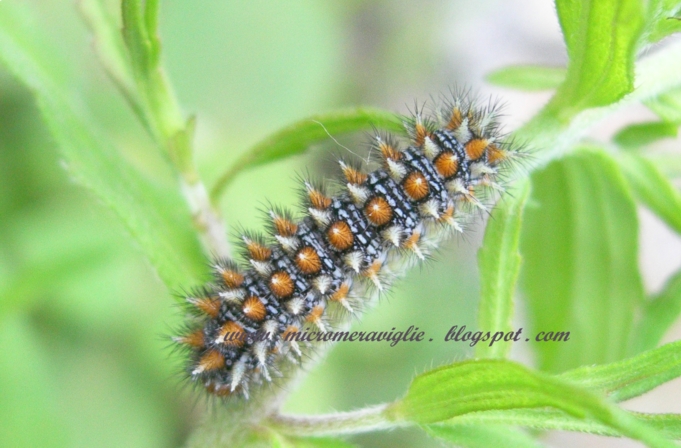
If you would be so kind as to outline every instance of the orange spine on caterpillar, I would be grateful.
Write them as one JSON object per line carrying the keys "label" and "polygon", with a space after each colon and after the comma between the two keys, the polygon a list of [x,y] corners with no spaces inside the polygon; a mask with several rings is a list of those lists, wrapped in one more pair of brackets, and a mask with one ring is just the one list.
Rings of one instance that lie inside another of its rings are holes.
{"label": "orange spine on caterpillar", "polygon": [[404,121],[410,144],[402,147],[390,136],[376,136],[373,147],[383,156],[381,166],[367,173],[349,162],[339,161],[346,186],[338,195],[328,195],[320,185],[304,181],[305,216],[297,221],[287,212],[274,209],[269,212],[271,244],[261,236],[245,235],[241,238],[246,268],[242,270],[231,260],[216,260],[213,264],[214,280],[199,293],[186,299],[196,311],[184,334],[173,339],[190,351],[188,372],[191,379],[216,396],[240,395],[248,397],[249,388],[269,382],[280,373],[283,363],[298,362],[302,349],[290,336],[309,326],[324,334],[342,320],[343,313],[357,313],[407,269],[430,253],[450,234],[463,231],[462,223],[476,209],[486,209],[495,192],[503,191],[499,181],[521,153],[499,131],[496,107],[479,108],[467,95],[455,94],[429,117],[418,110]]}

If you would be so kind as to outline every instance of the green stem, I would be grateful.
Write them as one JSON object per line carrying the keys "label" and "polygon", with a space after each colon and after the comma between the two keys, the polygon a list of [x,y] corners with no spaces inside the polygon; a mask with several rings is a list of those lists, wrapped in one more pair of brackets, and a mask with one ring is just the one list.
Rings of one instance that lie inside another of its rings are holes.
{"label": "green stem", "polygon": [[[140,0],[123,0],[121,7],[123,22],[122,36],[127,52],[127,61],[133,74],[134,83],[136,87],[136,96],[128,101],[158,145],[168,156],[171,163],[178,173],[180,186],[191,213],[193,223],[207,252],[213,256],[227,257],[230,253],[225,226],[217,211],[210,202],[205,185],[199,175],[193,160],[193,140],[195,121],[193,117],[186,121],[172,86],[160,62],[160,41],[157,34],[157,16],[159,4],[157,0],[147,0],[143,8]],[[122,81],[118,84],[125,97],[132,97],[123,66],[110,70],[115,79]],[[92,27],[103,34],[106,27]]]}
{"label": "green stem", "polygon": [[548,105],[523,126],[513,133],[514,138],[523,143],[527,144],[534,150],[532,169],[538,168],[559,157],[572,148],[597,124],[605,118],[626,107],[652,99],[681,85],[681,43],[676,43],[659,52],[645,58],[637,64],[636,77],[637,88],[631,93],[618,102],[604,107],[589,109],[577,114],[573,120],[567,125],[558,119]]}
{"label": "green stem", "polygon": [[386,417],[385,412],[388,406],[387,403],[354,411],[316,416],[302,416],[275,414],[265,421],[264,425],[282,434],[296,436],[309,436],[355,434],[383,430],[410,425],[412,423],[391,421]]}

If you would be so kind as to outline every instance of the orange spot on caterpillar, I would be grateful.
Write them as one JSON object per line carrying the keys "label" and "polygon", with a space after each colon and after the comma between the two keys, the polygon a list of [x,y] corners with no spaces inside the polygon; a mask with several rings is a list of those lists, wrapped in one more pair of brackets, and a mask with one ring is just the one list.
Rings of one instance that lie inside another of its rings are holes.
{"label": "orange spot on caterpillar", "polygon": [[453,220],[454,210],[454,206],[450,206],[443,213],[439,218],[440,221],[449,223]]}
{"label": "orange spot on caterpillar", "polygon": [[382,140],[379,140],[378,147],[382,154],[384,158],[393,160],[398,161],[401,157],[401,153],[392,145]]}
{"label": "orange spot on caterpillar", "polygon": [[255,296],[247,297],[242,306],[242,310],[244,314],[249,318],[255,321],[261,321],[265,318],[266,314],[266,310],[264,305],[259,298]]}
{"label": "orange spot on caterpillar", "polygon": [[353,234],[348,224],[343,221],[338,221],[331,225],[327,231],[327,237],[331,245],[338,250],[345,250],[352,246],[354,239]]}
{"label": "orange spot on caterpillar", "polygon": [[489,143],[486,139],[474,139],[465,144],[465,150],[468,157],[472,160],[477,160],[481,158],[483,154]]}
{"label": "orange spot on caterpillar", "polygon": [[271,276],[269,284],[271,291],[279,298],[284,298],[289,296],[293,293],[294,289],[294,285],[292,280],[289,274],[283,271],[277,271]]}
{"label": "orange spot on caterpillar", "polygon": [[359,185],[364,183],[367,179],[367,175],[363,173],[358,170],[347,165],[343,164],[342,169],[344,175],[347,181],[351,184]]}
{"label": "orange spot on caterpillar", "polygon": [[175,342],[189,346],[193,348],[204,348],[205,346],[204,334],[202,328],[184,336],[174,338]]}
{"label": "orange spot on caterpillar", "polygon": [[330,300],[339,302],[345,300],[347,297],[349,293],[350,285],[346,283],[342,283],[339,287],[338,290],[331,295]]}
{"label": "orange spot on caterpillar", "polygon": [[324,307],[320,305],[314,306],[310,313],[306,316],[306,321],[311,323],[315,323],[320,321],[324,311]]}
{"label": "orange spot on caterpillar", "polygon": [[429,190],[429,186],[427,181],[424,175],[421,172],[415,171],[410,173],[404,181],[403,186],[406,194],[413,200],[417,201],[423,199],[428,194]]}
{"label": "orange spot on caterpillar", "polygon": [[285,341],[291,341],[288,339],[294,337],[293,335],[297,334],[299,330],[299,328],[298,327],[291,325],[286,328],[282,335],[282,339]]}
{"label": "orange spot on caterpillar", "polygon": [[497,146],[492,144],[487,147],[487,159],[489,164],[495,165],[504,160],[508,157],[507,152],[501,149]]}
{"label": "orange spot on caterpillar", "polygon": [[423,145],[426,137],[430,136],[430,134],[425,126],[421,123],[416,123],[414,130],[414,143],[419,147]]}
{"label": "orange spot on caterpillar", "polygon": [[225,363],[224,356],[217,350],[209,350],[200,358],[197,367],[194,372],[197,373],[216,370],[224,367]]}
{"label": "orange spot on caterpillar", "polygon": [[223,386],[223,387],[218,388],[215,384],[211,383],[205,386],[205,390],[211,394],[221,397],[227,396],[231,394],[231,390],[230,387]]}
{"label": "orange spot on caterpillar", "polygon": [[421,235],[420,232],[415,231],[412,234],[409,238],[405,240],[404,245],[404,247],[412,250],[418,247],[418,243]]}
{"label": "orange spot on caterpillar", "polygon": [[297,231],[298,226],[293,222],[283,217],[279,216],[274,216],[273,222],[276,232],[280,235],[285,237],[289,237],[294,236]]}
{"label": "orange spot on caterpillar", "polygon": [[375,260],[369,268],[361,273],[365,276],[370,279],[373,283],[379,290],[383,290],[383,286],[378,276],[378,275],[383,264],[381,260]]}
{"label": "orange spot on caterpillar", "polygon": [[244,279],[243,275],[235,271],[226,269],[219,272],[225,284],[229,288],[238,288],[243,283]]}
{"label": "orange spot on caterpillar", "polygon": [[316,209],[323,210],[327,208],[331,205],[331,199],[323,194],[319,191],[310,187],[308,189],[308,195],[311,205]]}
{"label": "orange spot on caterpillar", "polygon": [[244,343],[245,332],[243,327],[239,324],[232,321],[228,321],[221,327],[219,331],[217,340],[222,343],[226,345],[237,347],[242,347]]}
{"label": "orange spot on caterpillar", "polygon": [[392,209],[385,199],[379,196],[377,196],[370,200],[365,207],[364,210],[368,218],[374,225],[379,226],[386,224],[391,220],[393,213]]}
{"label": "orange spot on caterpillar", "polygon": [[463,200],[469,203],[473,203],[474,204],[478,202],[478,201],[475,195],[475,187],[471,185],[471,186],[468,187],[468,194],[463,195]]}
{"label": "orange spot on caterpillar", "polygon": [[452,176],[457,173],[458,167],[458,160],[456,155],[450,152],[444,152],[435,159],[434,165],[439,175],[444,178],[448,178]]}
{"label": "orange spot on caterpillar", "polygon": [[450,118],[446,126],[447,129],[452,130],[456,130],[461,124],[463,120],[462,114],[460,109],[456,107],[452,109],[452,112]]}
{"label": "orange spot on caterpillar", "polygon": [[217,317],[220,309],[220,301],[216,299],[212,298],[189,298],[188,301],[198,309],[204,313],[212,318]]}
{"label": "orange spot on caterpillar", "polygon": [[379,260],[375,260],[370,267],[365,270],[362,274],[369,278],[375,278],[378,274],[379,273],[383,263]]}
{"label": "orange spot on caterpillar", "polygon": [[320,271],[322,265],[319,256],[315,250],[311,247],[307,246],[302,248],[295,256],[295,262],[298,267],[302,273],[307,275],[314,274]]}
{"label": "orange spot on caterpillar", "polygon": [[271,255],[271,251],[269,248],[258,242],[244,237],[245,244],[251,258],[257,261],[263,262],[268,260]]}

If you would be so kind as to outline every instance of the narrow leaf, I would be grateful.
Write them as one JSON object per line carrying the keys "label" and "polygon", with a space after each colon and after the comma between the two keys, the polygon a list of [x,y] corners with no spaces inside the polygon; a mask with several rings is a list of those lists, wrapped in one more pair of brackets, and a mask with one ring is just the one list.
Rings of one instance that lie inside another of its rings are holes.
{"label": "narrow leaf", "polygon": [[[457,427],[464,425],[507,425],[520,426],[540,430],[557,430],[579,432],[608,436],[623,436],[619,431],[592,420],[581,420],[560,411],[548,409],[511,409],[513,410],[490,411],[472,413],[454,418],[437,426],[455,425]],[[681,439],[681,414],[651,414],[628,412],[631,416],[655,429],[667,438],[674,439]]]}
{"label": "narrow leaf", "polygon": [[486,76],[486,80],[494,85],[526,91],[539,91],[553,89],[557,88],[564,81],[566,74],[566,69],[561,67],[552,67],[529,65],[519,65],[517,66],[510,66],[501,68],[490,73]]}
{"label": "narrow leaf", "polygon": [[479,329],[484,332],[492,332],[489,342],[476,344],[476,356],[481,357],[502,358],[507,356],[511,348],[513,332],[512,327],[514,293],[521,262],[521,258],[518,249],[519,243],[522,211],[529,192],[529,182],[524,182],[512,193],[512,197],[505,197],[497,203],[488,222],[482,246],[478,254],[481,289],[479,311]]}
{"label": "narrow leaf", "polygon": [[[13,15],[1,14],[0,22],[0,59],[34,94],[41,112],[66,161],[69,172],[77,181],[94,192],[101,201],[117,213],[163,280],[171,289],[196,282],[203,270],[203,257],[187,211],[177,191],[159,188],[144,177],[110,145],[110,139],[99,134],[88,120],[87,115],[74,107],[73,103],[57,86],[54,73],[59,68],[42,64],[33,49],[49,47],[47,39],[42,39],[39,44],[28,44],[38,38],[36,31],[13,19]],[[2,8],[16,8],[10,3]]]}
{"label": "narrow leaf", "polygon": [[623,154],[617,159],[632,190],[638,199],[675,231],[681,235],[681,194],[660,171],[653,163],[644,157],[633,154]]}
{"label": "narrow leaf", "polygon": [[662,119],[670,123],[681,124],[681,89],[677,88],[654,98],[646,101],[646,105]]}
{"label": "narrow leaf", "polygon": [[[524,213],[521,246],[524,264],[521,280],[527,301],[532,331],[536,335],[529,343],[537,351],[540,368],[552,371],[561,371],[581,365],[609,362],[623,358],[627,352],[635,311],[645,298],[638,266],[638,224],[635,204],[616,163],[606,153],[581,150],[534,173],[531,178],[532,193]],[[545,341],[548,332],[569,332],[569,340],[565,342]]]}
{"label": "narrow leaf", "polygon": [[601,0],[597,1],[555,0],[560,23],[565,39],[569,60],[566,80],[559,89],[551,104],[551,108],[562,118],[566,120],[583,109],[607,105],[617,101],[633,90],[635,50],[644,21],[642,2],[638,0]]}
{"label": "narrow leaf", "polygon": [[659,344],[663,337],[681,315],[681,272],[677,272],[667,283],[661,293],[656,296],[651,300],[647,302],[643,310],[642,317],[635,332],[637,341],[636,351],[642,351],[651,349],[655,347]]}
{"label": "narrow leaf", "polygon": [[228,186],[241,171],[249,168],[283,159],[303,152],[313,145],[339,134],[354,132],[367,129],[375,128],[398,132],[403,130],[400,117],[392,113],[377,109],[369,108],[355,108],[357,109],[342,110],[313,116],[290,125],[273,134],[254,146],[240,157],[227,172],[222,175],[216,183],[211,192],[211,197],[215,200],[225,191]]}
{"label": "narrow leaf", "polygon": [[604,365],[580,367],[564,373],[561,378],[574,382],[580,386],[607,394],[612,399],[616,401],[623,401],[640,395],[651,390],[656,387],[681,375],[681,340],[624,360]]}
{"label": "narrow leaf", "polygon": [[544,446],[537,441],[532,437],[519,430],[500,425],[473,425],[451,424],[446,424],[442,425],[428,425],[424,427],[429,435],[443,440],[460,447],[471,448],[485,448],[494,447],[517,448],[539,448]]}
{"label": "narrow leaf", "polygon": [[122,16],[124,25],[122,31],[124,40],[129,51],[133,65],[134,71],[137,76],[146,76],[156,68],[156,62],[152,56],[152,44],[145,19],[145,15],[140,0],[123,0],[121,3]]}
{"label": "narrow leaf", "polygon": [[591,392],[576,386],[570,382],[539,372],[533,371],[519,364],[503,360],[473,360],[452,364],[417,376],[413,381],[405,397],[388,409],[389,416],[396,420],[405,420],[425,424],[441,422],[469,413],[492,410],[535,408],[549,407],[560,410],[580,419],[592,419],[629,437],[642,441],[652,447],[670,447],[675,446],[645,424]]}
{"label": "narrow leaf", "polygon": [[639,123],[630,125],[619,131],[613,138],[614,142],[623,148],[628,149],[637,149],[664,138],[672,138],[676,137],[678,130],[678,124],[667,122],[652,121],[654,122]]}
{"label": "narrow leaf", "polygon": [[[173,160],[186,159],[186,154],[175,154],[174,151],[187,152],[188,148],[176,148],[172,146],[172,140],[177,138],[177,134],[188,133],[187,122],[183,116],[172,88],[160,64],[160,42],[156,28],[157,24],[158,0],[148,0],[143,10],[140,0],[122,0],[121,5],[123,24],[122,34],[128,53],[143,108],[153,134],[158,141],[164,146]],[[180,169],[184,172],[188,167],[182,165]]]}
{"label": "narrow leaf", "polygon": [[646,24],[646,28],[644,34],[644,43],[655,43],[670,35],[681,31],[681,3],[677,0],[650,0],[648,3],[648,10]]}

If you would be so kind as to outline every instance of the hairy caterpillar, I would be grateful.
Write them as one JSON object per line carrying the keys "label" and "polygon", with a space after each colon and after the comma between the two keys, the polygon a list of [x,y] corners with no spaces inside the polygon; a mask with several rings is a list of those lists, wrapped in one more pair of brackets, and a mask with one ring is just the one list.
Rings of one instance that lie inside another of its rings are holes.
{"label": "hairy caterpillar", "polygon": [[247,268],[242,270],[233,261],[222,259],[213,262],[214,281],[187,299],[193,311],[184,334],[173,339],[190,350],[188,375],[210,393],[219,396],[240,394],[247,398],[250,387],[271,381],[285,362],[295,362],[301,357],[301,347],[287,336],[309,326],[325,333],[342,321],[344,314],[360,312],[410,266],[429,255],[441,240],[452,233],[464,231],[462,225],[475,209],[485,210],[495,191],[503,191],[500,181],[504,172],[522,152],[499,131],[497,106],[479,107],[468,94],[455,93],[429,116],[418,109],[403,121],[411,143],[404,149],[390,136],[376,136],[373,146],[382,156],[381,166],[367,173],[356,164],[341,160],[340,166],[347,185],[333,197],[321,186],[310,181],[304,181],[305,216],[297,221],[285,210],[269,210],[269,241],[262,235],[246,234],[241,237]]}

